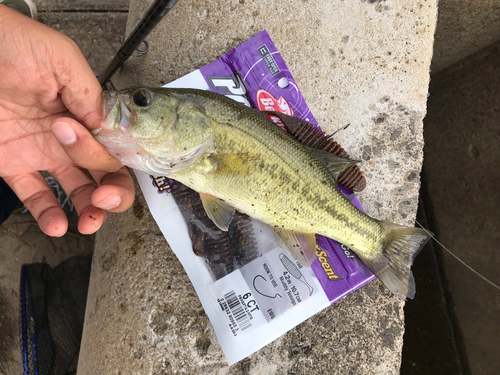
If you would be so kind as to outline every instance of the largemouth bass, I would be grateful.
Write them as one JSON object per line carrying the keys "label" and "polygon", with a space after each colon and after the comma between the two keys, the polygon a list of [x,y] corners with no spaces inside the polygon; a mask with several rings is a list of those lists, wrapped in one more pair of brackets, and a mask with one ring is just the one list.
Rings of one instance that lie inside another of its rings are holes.
{"label": "largemouth bass", "polygon": [[415,257],[430,237],[421,229],[406,227],[372,218],[358,209],[337,190],[336,175],[351,162],[325,152],[307,148],[259,113],[223,96],[207,91],[191,89],[156,88],[131,88],[116,92],[105,92],[103,99],[103,120],[100,128],[95,133],[96,139],[125,165],[153,175],[173,178],[200,193],[203,205],[208,215],[220,229],[227,230],[236,209],[273,227],[295,258],[304,265],[310,266],[315,256],[316,234],[327,236],[350,247],[371,270],[396,296],[413,298],[415,291],[414,281],[410,268]]}

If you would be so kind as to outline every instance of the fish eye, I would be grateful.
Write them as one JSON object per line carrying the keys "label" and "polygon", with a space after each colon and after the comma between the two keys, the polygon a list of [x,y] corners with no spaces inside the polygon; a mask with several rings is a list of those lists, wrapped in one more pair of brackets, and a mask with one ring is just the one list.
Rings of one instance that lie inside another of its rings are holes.
{"label": "fish eye", "polygon": [[151,92],[151,91],[145,89],[141,89],[133,93],[132,97],[134,104],[140,107],[147,107],[152,104],[153,100],[153,96]]}

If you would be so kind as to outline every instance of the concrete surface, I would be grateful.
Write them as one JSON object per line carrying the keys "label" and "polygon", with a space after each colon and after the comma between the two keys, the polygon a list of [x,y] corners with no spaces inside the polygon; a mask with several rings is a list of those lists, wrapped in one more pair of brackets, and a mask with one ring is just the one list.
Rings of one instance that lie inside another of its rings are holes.
{"label": "concrete surface", "polygon": [[438,21],[436,29],[434,51],[434,55],[431,66],[431,72],[434,74],[449,66],[450,66],[492,44],[500,39],[500,2],[497,0],[440,0],[438,8]]}
{"label": "concrete surface", "polygon": [[[498,211],[500,204],[500,95],[500,41],[468,58],[433,77],[430,88],[430,97],[425,129],[426,138],[424,171],[427,177],[432,223],[431,229],[435,231],[442,242],[469,265],[494,282],[500,285],[498,246],[500,239],[500,215]],[[500,358],[497,351],[500,346],[500,292],[479,278],[446,253],[442,253],[443,264],[450,294],[452,306],[468,360],[471,374],[496,374],[500,366]]]}
{"label": "concrete surface", "polygon": [[[320,2],[268,1],[265,6],[248,1],[209,1],[202,3],[185,0],[180,2],[148,39],[151,49],[147,55],[129,60],[122,72],[120,85],[160,85],[179,77],[215,59],[263,29],[267,29],[295,77],[311,109],[326,131],[331,131],[347,123],[352,125],[336,138],[353,157],[362,159],[368,187],[359,197],[369,214],[381,218],[412,226],[417,205],[422,157],[422,119],[425,114],[436,12],[436,1],[400,1]],[[375,281],[310,319],[250,357],[231,367],[227,366],[210,324],[187,277],[147,210],[142,197],[139,193],[134,208],[121,215],[112,215],[97,237],[79,366],[80,374],[106,373],[282,374],[317,374],[332,373],[367,374],[395,374],[399,372],[403,330],[403,302],[391,296],[379,282]],[[127,29],[129,33],[150,2],[132,1]]]}
{"label": "concrete surface", "polygon": [[[0,374],[12,375],[22,373],[22,363],[19,338],[19,284],[21,267],[23,263],[46,262],[53,267],[71,256],[90,254],[93,250],[94,236],[83,236],[78,233],[76,227],[70,227],[70,232],[61,238],[49,238],[40,231],[30,214],[14,214],[0,226]],[[89,63],[96,73],[101,73],[123,41],[127,13],[95,12],[91,13],[81,12],[83,1],[37,1],[40,21],[73,38],[82,50]],[[123,1],[107,2],[114,4],[113,9],[119,4],[122,9],[129,2]],[[65,10],[61,13],[45,12],[46,9]]]}
{"label": "concrete surface", "polygon": [[127,13],[115,12],[87,12],[74,11],[70,12],[39,12],[39,21],[63,33],[71,38],[76,42],[92,68],[95,74],[101,74],[116,53],[124,39],[124,34],[123,32],[127,17]]}
{"label": "concrete surface", "polygon": [[[33,0],[39,12],[45,13],[46,12],[63,12],[63,13],[92,11],[95,12],[110,13],[123,12],[127,13],[129,8],[129,0],[54,0]],[[114,25],[119,26],[119,23]]]}

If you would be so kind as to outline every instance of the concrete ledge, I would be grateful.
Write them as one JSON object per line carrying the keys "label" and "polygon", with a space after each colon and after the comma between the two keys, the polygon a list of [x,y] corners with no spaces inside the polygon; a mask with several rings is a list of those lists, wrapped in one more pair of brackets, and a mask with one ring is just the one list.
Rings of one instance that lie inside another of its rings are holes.
{"label": "concrete ledge", "polygon": [[[362,159],[368,187],[359,197],[368,213],[375,217],[409,225],[413,224],[417,205],[423,144],[422,121],[425,114],[436,12],[436,1],[421,0],[409,3],[405,0],[345,2],[341,1],[323,2],[269,1],[265,4],[247,1],[210,1],[203,3],[186,0],[180,2],[149,37],[150,52],[143,57],[131,59],[122,71],[120,85],[160,85],[175,79],[215,59],[262,30],[267,29],[297,81],[312,111],[324,129],[329,132],[347,123],[352,125],[335,137],[353,157]],[[240,363],[228,368],[209,322],[186,275],[156,226],[140,193],[132,210],[120,215],[112,215],[97,238],[79,366],[80,374],[109,373],[285,374],[322,374],[326,373],[399,374],[403,331],[403,303],[393,297],[377,280],[305,322],[281,338]],[[131,32],[150,2],[132,0],[127,32]]]}

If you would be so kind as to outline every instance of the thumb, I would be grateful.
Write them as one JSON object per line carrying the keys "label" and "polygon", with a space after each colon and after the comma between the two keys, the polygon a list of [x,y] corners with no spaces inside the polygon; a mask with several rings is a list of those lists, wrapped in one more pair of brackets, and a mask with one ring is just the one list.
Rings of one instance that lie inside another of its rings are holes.
{"label": "thumb", "polygon": [[63,148],[70,159],[79,166],[88,170],[94,170],[106,172],[116,172],[123,166],[120,162],[106,150],[106,148],[94,139],[87,129],[74,119],[64,117],[55,119],[51,129],[54,136]]}

